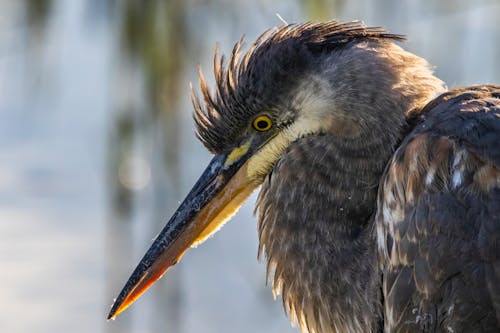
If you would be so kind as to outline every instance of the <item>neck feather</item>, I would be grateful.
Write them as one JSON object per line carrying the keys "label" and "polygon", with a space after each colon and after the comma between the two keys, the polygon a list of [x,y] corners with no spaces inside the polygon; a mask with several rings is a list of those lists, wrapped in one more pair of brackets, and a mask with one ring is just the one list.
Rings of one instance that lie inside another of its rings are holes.
{"label": "neck feather", "polygon": [[294,321],[298,322],[304,332],[374,332],[378,322],[378,276],[370,228],[379,178],[385,163],[373,156],[379,150],[369,145],[354,150],[335,144],[337,139],[329,135],[305,137],[291,144],[263,185],[258,201],[260,250],[265,253],[268,263],[268,277],[272,281],[274,294],[282,294],[284,307]]}
{"label": "neck feather", "polygon": [[[309,135],[295,140],[282,152],[263,184],[257,204],[259,219],[259,254],[264,253],[268,264],[268,278],[272,281],[274,294],[282,294],[283,305],[293,321],[297,321],[303,332],[319,333],[340,332],[374,332],[379,330],[379,275],[377,270],[375,242],[372,236],[373,223],[379,179],[390,157],[409,128],[407,120],[427,102],[444,90],[443,83],[433,75],[427,62],[391,43],[368,41],[352,44],[323,62],[324,66],[318,74],[314,74],[306,82],[321,82],[311,89],[309,84],[301,85],[293,104],[301,105],[302,116],[316,116],[335,125],[341,118],[343,131],[333,127],[319,135]],[[317,86],[321,87],[326,100],[333,102],[330,108],[312,108],[310,97],[318,99]]]}

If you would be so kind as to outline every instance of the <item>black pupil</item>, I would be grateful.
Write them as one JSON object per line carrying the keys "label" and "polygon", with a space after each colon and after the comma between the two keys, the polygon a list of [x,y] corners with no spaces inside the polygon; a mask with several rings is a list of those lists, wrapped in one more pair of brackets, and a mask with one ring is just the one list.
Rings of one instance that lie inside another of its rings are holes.
{"label": "black pupil", "polygon": [[268,126],[268,122],[264,120],[258,120],[256,126],[257,124],[257,128],[262,129],[266,129]]}

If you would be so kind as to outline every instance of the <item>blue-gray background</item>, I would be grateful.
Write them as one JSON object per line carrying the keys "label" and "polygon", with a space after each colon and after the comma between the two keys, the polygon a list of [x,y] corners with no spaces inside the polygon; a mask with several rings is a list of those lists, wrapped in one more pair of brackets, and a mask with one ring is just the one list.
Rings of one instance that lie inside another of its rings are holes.
{"label": "blue-gray background", "polygon": [[495,0],[385,0],[381,1],[219,0],[122,1],[114,0],[0,0],[0,332],[126,332],[295,332],[265,284],[265,266],[256,260],[257,244],[256,222],[252,215],[254,196],[224,229],[197,249],[189,251],[180,263],[130,309],[113,322],[104,321],[109,306],[137,262],[211,157],[194,137],[188,83],[196,80],[196,65],[200,63],[211,81],[212,51],[217,40],[226,54],[243,33],[251,41],[267,28],[281,24],[275,12],[289,22],[335,18],[345,20],[360,19],[371,25],[382,25],[392,32],[408,34],[406,47],[429,60],[449,86],[500,82],[500,2]]}

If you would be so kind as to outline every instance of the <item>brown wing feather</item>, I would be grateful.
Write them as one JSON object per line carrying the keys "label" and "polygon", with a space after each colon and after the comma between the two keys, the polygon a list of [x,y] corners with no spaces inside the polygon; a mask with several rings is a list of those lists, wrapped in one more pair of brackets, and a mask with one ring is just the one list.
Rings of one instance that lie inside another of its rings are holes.
{"label": "brown wing feather", "polygon": [[377,217],[377,239],[383,273],[384,315],[386,332],[500,332],[500,87],[490,86],[478,86],[451,91],[437,98],[424,109],[419,123],[397,151],[389,165],[384,176],[379,197]]}

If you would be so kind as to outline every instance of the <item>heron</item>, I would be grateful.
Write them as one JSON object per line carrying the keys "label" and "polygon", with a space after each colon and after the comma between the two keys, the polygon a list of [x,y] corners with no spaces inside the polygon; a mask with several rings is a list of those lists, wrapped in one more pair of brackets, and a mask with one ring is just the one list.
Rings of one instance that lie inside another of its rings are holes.
{"label": "heron", "polygon": [[304,333],[346,332],[500,332],[500,86],[481,85],[448,90],[427,61],[405,50],[397,44],[405,37],[358,22],[328,21],[320,23],[285,24],[265,32],[243,52],[243,39],[236,43],[227,60],[214,51],[215,90],[210,89],[200,70],[200,94],[192,89],[196,135],[214,156],[207,167],[137,266],[113,305],[107,319],[114,318],[129,306],[173,265],[177,263],[188,248],[198,245],[218,230],[238,209],[254,190],[261,188],[256,203],[259,241],[258,254],[266,259],[268,277],[275,295],[281,295],[285,311]]}

